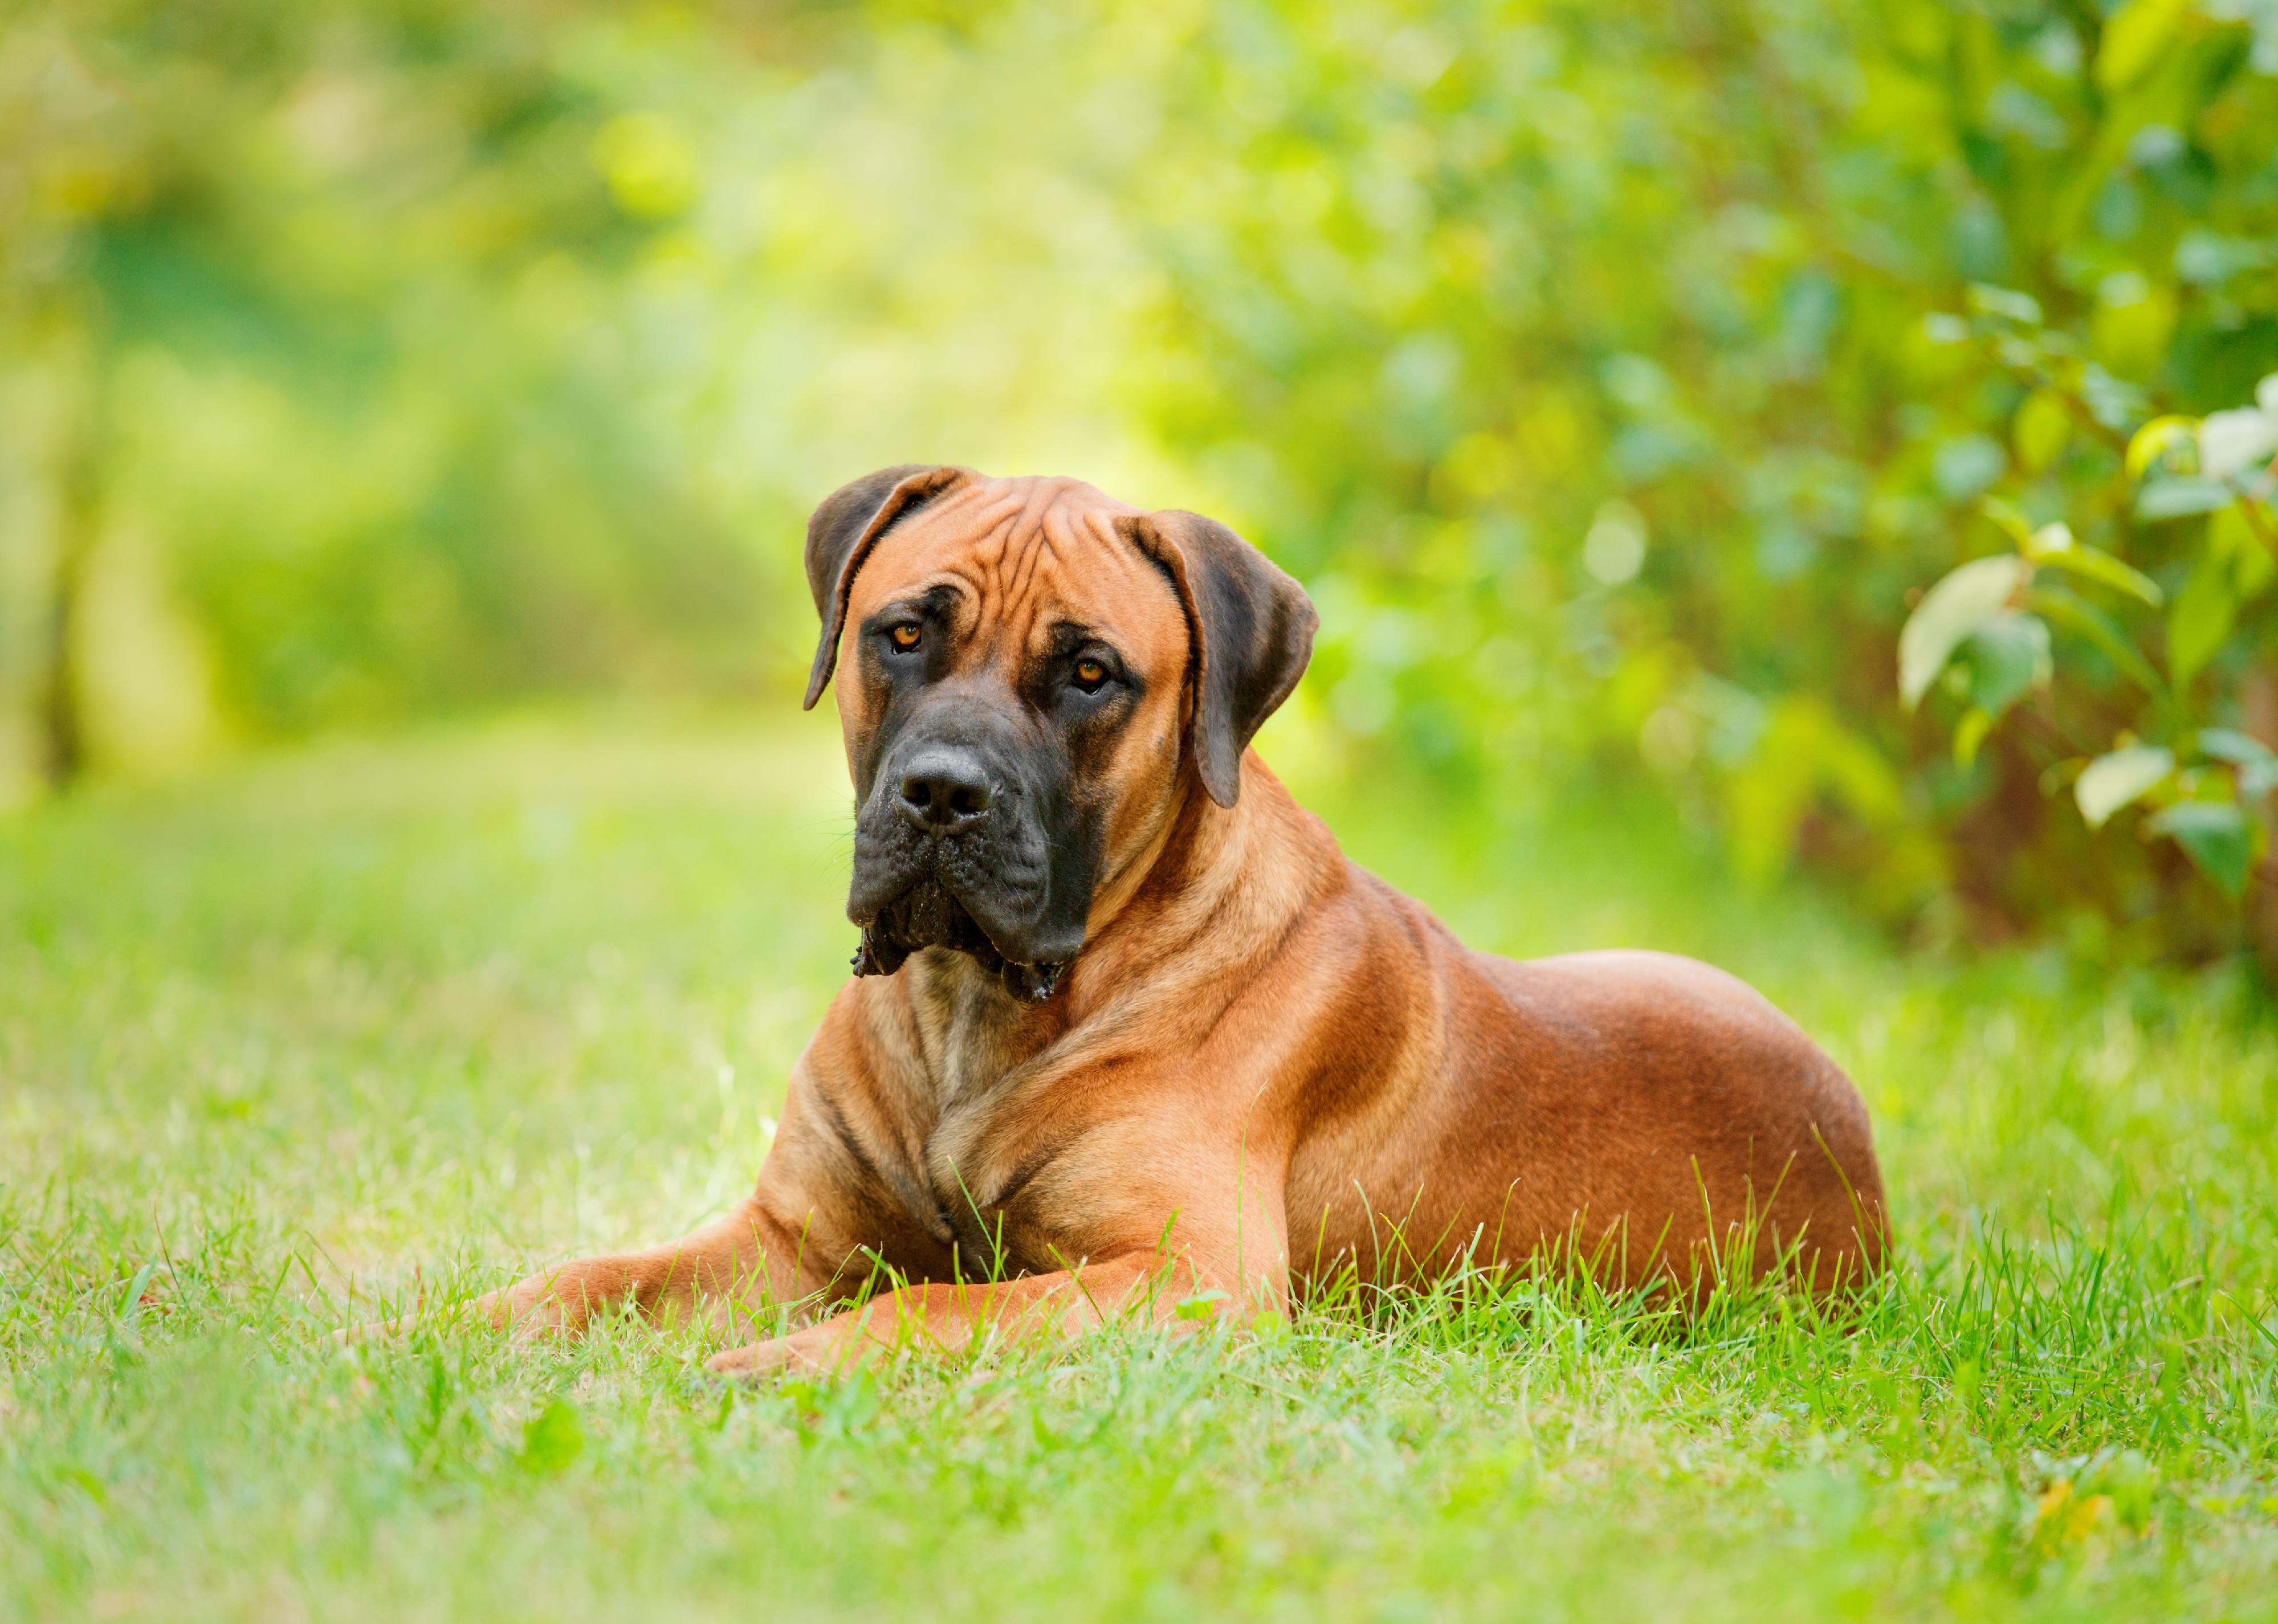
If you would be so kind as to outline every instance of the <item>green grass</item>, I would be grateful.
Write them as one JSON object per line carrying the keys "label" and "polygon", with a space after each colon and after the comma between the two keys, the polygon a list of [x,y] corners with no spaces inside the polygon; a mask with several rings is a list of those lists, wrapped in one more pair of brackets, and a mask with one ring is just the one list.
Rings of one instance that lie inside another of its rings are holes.
{"label": "green grass", "polygon": [[2086,987],[2046,957],[1963,965],[1900,960],[1798,894],[1738,890],[1647,809],[1588,806],[1514,830],[1449,825],[1426,797],[1298,781],[1364,860],[1436,903],[1474,941],[1519,953],[1624,942],[1695,951],[1757,980],[1854,1071],[1873,1107],[1902,1238],[1900,1269],[1843,1324],[1741,1295],[1689,1328],[1561,1288],[1334,1305],[1249,1344],[1113,1336],[1059,1360],[1031,1353],[742,1392],[702,1377],[692,1338],[614,1324],[580,1346],[524,1345],[430,1323],[401,1343],[336,1350],[348,1292],[448,1296],[577,1253],[656,1239],[701,1220],[749,1180],[790,1064],[844,969],[845,788],[830,726],[821,716],[744,725],[522,722],[260,759],[192,786],[91,792],[0,826],[0,1615],[191,1618],[1576,1618],[2278,1616],[2278,1024],[2237,972]]}

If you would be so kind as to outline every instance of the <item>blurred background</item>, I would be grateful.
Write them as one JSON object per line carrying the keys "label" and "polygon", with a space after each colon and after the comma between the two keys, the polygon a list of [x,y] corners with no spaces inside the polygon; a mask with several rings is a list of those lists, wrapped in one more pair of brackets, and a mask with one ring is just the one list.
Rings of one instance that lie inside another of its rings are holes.
{"label": "blurred background", "polygon": [[[1803,871],[1904,942],[2030,940],[2089,965],[2278,951],[2265,746],[2278,742],[2269,461],[2278,451],[2278,0],[1668,0],[1668,4],[757,3],[715,7],[97,0],[0,10],[0,804],[22,807],[87,782],[171,775],[287,740],[536,703],[788,707],[812,651],[798,542],[805,512],[844,479],[900,461],[1079,474],[1132,501],[1220,515],[1305,581],[1325,620],[1318,662],[1270,745],[1360,785],[1395,777],[1494,818],[1642,799],[1754,883]],[[1900,631],[1957,564],[1999,556],[2000,591],[1940,599],[1902,695]]]}

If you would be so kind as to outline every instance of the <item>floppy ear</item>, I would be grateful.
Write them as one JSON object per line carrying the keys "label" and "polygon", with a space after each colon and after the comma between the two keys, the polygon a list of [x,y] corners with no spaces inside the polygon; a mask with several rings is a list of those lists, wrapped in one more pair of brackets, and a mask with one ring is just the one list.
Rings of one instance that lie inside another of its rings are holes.
{"label": "floppy ear", "polygon": [[952,466],[902,465],[881,470],[843,486],[822,502],[808,520],[804,563],[822,629],[802,708],[813,708],[831,678],[852,579],[870,550],[893,523],[929,499],[972,477],[970,470]]}
{"label": "floppy ear", "polygon": [[1257,729],[1292,692],[1309,662],[1319,616],[1301,586],[1230,529],[1202,515],[1172,509],[1118,521],[1127,536],[1167,570],[1187,612],[1192,641],[1195,704],[1190,738],[1202,782],[1215,803],[1231,808],[1239,796],[1241,757]]}

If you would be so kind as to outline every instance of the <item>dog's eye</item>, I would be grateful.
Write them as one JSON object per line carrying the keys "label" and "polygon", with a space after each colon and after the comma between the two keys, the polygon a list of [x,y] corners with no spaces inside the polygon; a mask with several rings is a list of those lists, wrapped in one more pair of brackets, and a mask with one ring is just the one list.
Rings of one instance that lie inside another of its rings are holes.
{"label": "dog's eye", "polygon": [[1074,685],[1086,693],[1096,692],[1105,682],[1107,674],[1105,666],[1098,660],[1086,659],[1077,661],[1074,672]]}
{"label": "dog's eye", "polygon": [[922,629],[917,622],[910,621],[895,625],[889,630],[889,637],[896,648],[906,652],[915,649],[921,641]]}

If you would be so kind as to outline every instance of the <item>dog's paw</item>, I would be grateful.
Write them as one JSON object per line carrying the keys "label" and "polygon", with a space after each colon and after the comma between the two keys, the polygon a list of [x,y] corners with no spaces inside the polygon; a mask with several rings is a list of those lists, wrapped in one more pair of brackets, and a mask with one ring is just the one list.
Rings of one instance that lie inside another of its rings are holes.
{"label": "dog's paw", "polygon": [[584,1331],[593,1311],[584,1290],[572,1286],[566,1288],[558,1275],[541,1275],[530,1277],[511,1287],[485,1294],[468,1304],[463,1311],[467,1323],[507,1333],[517,1343],[555,1335],[576,1337]]}
{"label": "dog's paw", "polygon": [[487,1293],[469,1304],[466,1312],[469,1322],[498,1331],[510,1331],[519,1338],[563,1328],[564,1306],[547,1290],[544,1279],[526,1279],[510,1288]]}
{"label": "dog's paw", "polygon": [[757,1382],[784,1372],[820,1369],[820,1364],[810,1355],[804,1356],[792,1347],[793,1338],[786,1337],[750,1344],[717,1353],[706,1361],[705,1369],[711,1374],[737,1381]]}
{"label": "dog's paw", "polygon": [[817,1374],[844,1372],[865,1361],[874,1351],[862,1338],[844,1338],[833,1326],[824,1325],[727,1350],[707,1360],[705,1369],[712,1374],[737,1381],[757,1382],[784,1374]]}

